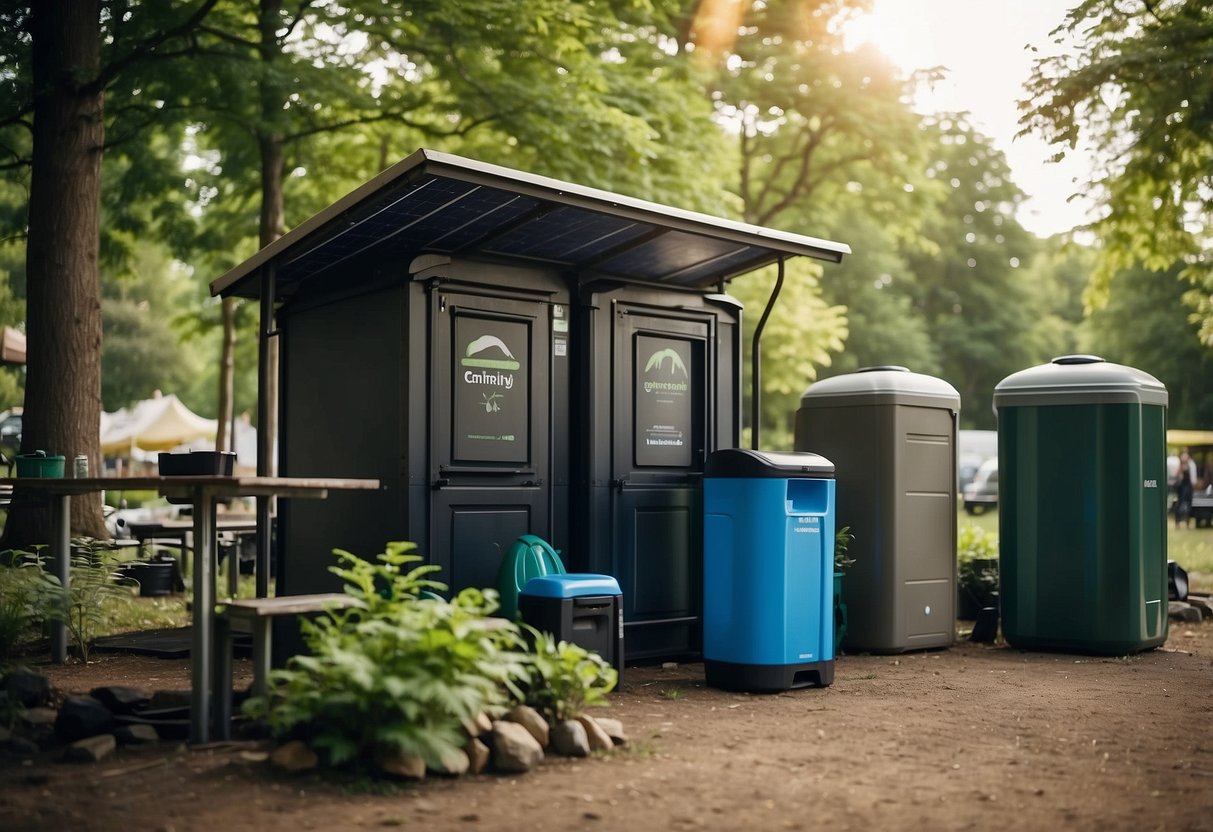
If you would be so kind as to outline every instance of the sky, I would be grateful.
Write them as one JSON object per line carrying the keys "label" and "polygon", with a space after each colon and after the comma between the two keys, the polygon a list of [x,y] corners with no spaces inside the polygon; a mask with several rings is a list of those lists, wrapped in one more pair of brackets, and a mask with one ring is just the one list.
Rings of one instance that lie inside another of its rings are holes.
{"label": "sky", "polygon": [[941,65],[949,70],[947,79],[917,101],[920,111],[969,111],[975,129],[990,137],[1007,158],[1015,183],[1029,196],[1017,215],[1023,226],[1040,237],[1067,231],[1084,222],[1089,205],[1081,201],[1066,203],[1076,189],[1074,178],[1085,179],[1088,160],[1068,158],[1064,163],[1049,163],[1053,148],[1033,136],[1014,138],[1019,129],[1016,102],[1025,95],[1023,88],[1036,55],[1024,49],[1029,43],[1046,53],[1053,48],[1049,33],[1061,23],[1075,0],[876,0],[870,21],[852,33],[859,40],[870,40],[905,71]]}

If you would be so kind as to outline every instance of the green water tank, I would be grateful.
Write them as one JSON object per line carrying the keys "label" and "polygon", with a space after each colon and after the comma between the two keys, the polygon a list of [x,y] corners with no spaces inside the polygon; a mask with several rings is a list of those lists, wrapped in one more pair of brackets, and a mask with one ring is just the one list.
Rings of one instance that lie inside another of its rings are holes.
{"label": "green water tank", "polygon": [[1167,638],[1166,517],[1167,483],[1165,453],[1167,389],[1146,372],[1085,355],[1071,355],[1012,374],[996,386],[993,399],[998,418],[1001,612],[1005,639],[1014,647],[1118,655],[1155,648]]}

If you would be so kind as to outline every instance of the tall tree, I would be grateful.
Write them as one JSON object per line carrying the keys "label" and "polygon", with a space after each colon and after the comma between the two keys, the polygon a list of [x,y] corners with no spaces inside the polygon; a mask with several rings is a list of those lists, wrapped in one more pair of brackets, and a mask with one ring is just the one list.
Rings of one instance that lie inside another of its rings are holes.
{"label": "tall tree", "polygon": [[[455,4],[428,1],[399,7],[372,0],[345,3],[260,1],[257,6],[227,2],[212,15],[199,38],[198,66],[179,65],[177,75],[147,78],[148,86],[179,91],[197,115],[200,145],[218,151],[222,178],[257,176],[259,246],[269,244],[297,220],[326,204],[291,207],[299,194],[287,172],[332,183],[350,175],[350,157],[325,158],[321,164],[300,165],[318,144],[331,146],[337,134],[373,135],[378,139],[362,155],[361,180],[378,171],[405,137],[450,149],[479,148],[481,158],[522,163],[539,172],[636,192],[680,189],[695,195],[698,208],[715,196],[686,150],[704,130],[688,128],[687,112],[700,113],[705,127],[709,107],[687,107],[688,76],[663,50],[653,5],[531,0],[521,4],[487,0]],[[231,366],[236,301],[224,300],[224,369]],[[225,424],[229,389],[221,385],[221,418]],[[329,200],[345,188],[330,187]]]}
{"label": "tall tree", "polygon": [[[6,95],[0,117],[0,143],[7,168],[30,166],[26,253],[28,347],[23,452],[39,448],[88,456],[94,469],[99,466],[101,319],[99,264],[101,166],[105,143],[104,100],[106,87],[137,62],[150,59],[195,25],[215,0],[207,0],[169,16],[140,16],[123,2],[118,9],[100,0],[47,0],[28,7],[5,7],[0,13],[0,55],[8,71],[2,75]],[[4,543],[13,547],[50,539],[47,514],[14,505],[5,528]],[[75,532],[99,537],[105,534],[98,500],[75,500],[71,525]]]}
{"label": "tall tree", "polygon": [[[42,448],[70,455],[84,452],[96,466],[99,460],[101,314],[98,263],[100,170],[104,138],[103,87],[100,83],[101,0],[75,2],[35,4],[30,18],[33,158],[30,185],[27,248],[27,372],[22,453]],[[77,500],[72,526],[85,534],[102,537],[104,528],[95,502]],[[14,510],[5,531],[9,544],[31,533],[34,540],[49,540],[44,527],[21,529],[21,521],[39,516]],[[65,199],[63,189],[75,192]]]}
{"label": "tall tree", "polygon": [[940,374],[962,394],[962,421],[966,427],[992,428],[995,424],[991,406],[993,388],[1002,378],[1039,358],[1025,335],[1031,331],[1035,318],[1032,301],[1035,288],[1025,272],[1036,249],[1033,237],[1015,220],[1015,207],[1024,197],[1011,180],[1005,159],[986,137],[972,129],[963,116],[942,117],[935,128],[937,155],[927,173],[945,186],[946,196],[926,217],[920,233],[929,244],[905,255],[913,274],[915,306],[925,318],[938,355]]}
{"label": "tall tree", "polygon": [[1030,97],[1021,103],[1023,132],[1036,131],[1059,146],[1058,157],[1085,143],[1093,147],[1101,161],[1085,191],[1103,205],[1103,214],[1091,227],[1100,243],[1100,256],[1088,294],[1088,303],[1096,306],[1106,301],[1110,281],[1118,271],[1139,265],[1160,273],[1180,264],[1180,274],[1195,286],[1188,299],[1195,307],[1205,345],[1213,345],[1213,263],[1210,258],[1213,220],[1213,6],[1204,0],[1086,0],[1075,4],[1054,34],[1065,51],[1037,61],[1029,85]]}
{"label": "tall tree", "polygon": [[[847,49],[841,32],[846,19],[870,5],[864,0],[816,0],[812,2],[770,1],[745,4],[704,3],[688,30],[704,65],[716,69],[708,83],[720,123],[736,143],[734,186],[745,221],[826,237],[851,238],[855,227],[844,222],[848,205],[886,223],[891,241],[910,235],[922,212],[908,208],[926,203],[926,194],[910,185],[925,165],[919,119],[907,105],[912,79],[904,78],[873,48]],[[847,334],[847,313],[867,325],[858,295],[827,284],[876,266],[876,258],[869,257],[822,275],[820,266],[794,269],[763,336],[763,431],[774,447],[789,442],[789,416],[804,389],[841,349]],[[735,282],[733,291],[746,302],[751,325],[764,309],[772,282],[768,275]],[[730,9],[741,16],[725,24],[705,11]],[[884,269],[865,278],[877,279]]]}
{"label": "tall tree", "polygon": [[1121,271],[1112,279],[1107,304],[1090,315],[1081,329],[1082,348],[1111,360],[1141,369],[1155,376],[1167,387],[1169,397],[1167,419],[1169,424],[1181,427],[1206,427],[1213,424],[1213,354],[1199,342],[1196,324],[1190,322],[1182,301],[1184,287],[1174,268],[1163,275],[1169,279],[1162,280],[1142,267]]}

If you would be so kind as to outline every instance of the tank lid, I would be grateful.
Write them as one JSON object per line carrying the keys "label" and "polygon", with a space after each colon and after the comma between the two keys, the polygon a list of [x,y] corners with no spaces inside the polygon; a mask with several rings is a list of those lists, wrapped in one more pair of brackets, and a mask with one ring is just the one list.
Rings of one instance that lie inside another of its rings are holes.
{"label": "tank lid", "polygon": [[936,377],[912,372],[908,368],[896,365],[879,365],[861,369],[852,373],[835,376],[812,383],[802,396],[800,406],[834,406],[864,404],[905,404],[947,408],[953,411],[960,410],[960,394],[952,385]]}
{"label": "tank lid", "polygon": [[736,448],[717,450],[707,458],[704,473],[705,477],[768,478],[834,478],[834,463],[817,454],[806,452],[775,452]]}
{"label": "tank lid", "polygon": [[995,387],[993,401],[995,410],[1005,406],[1029,406],[1054,404],[1129,403],[1167,406],[1168,396],[1165,386],[1151,375],[1141,370],[1107,361],[1101,357],[1092,355],[1068,355],[1055,358],[1048,363],[1018,371],[1005,378]]}

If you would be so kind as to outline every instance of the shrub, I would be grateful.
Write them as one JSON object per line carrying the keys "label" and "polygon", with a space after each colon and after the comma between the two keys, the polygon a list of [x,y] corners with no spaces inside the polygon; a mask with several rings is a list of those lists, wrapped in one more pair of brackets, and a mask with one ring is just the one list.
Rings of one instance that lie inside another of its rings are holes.
{"label": "shrub", "polygon": [[980,606],[987,605],[999,587],[999,577],[998,560],[999,555],[998,536],[970,523],[958,531],[958,587]]}
{"label": "shrub", "polygon": [[834,572],[844,572],[855,563],[854,559],[849,557],[848,552],[850,543],[854,541],[855,535],[850,532],[850,526],[845,526],[837,530],[835,535],[834,552]]}
{"label": "shrub", "polygon": [[[120,575],[108,552],[100,548],[98,541],[82,537],[74,544],[69,571],[69,587],[65,590],[58,577],[39,568],[39,579],[36,590],[35,604],[48,621],[65,624],[72,644],[78,657],[87,662],[92,644],[107,621],[107,615],[115,602],[130,599],[133,590],[138,588],[137,582]],[[42,552],[35,558],[41,566]]]}
{"label": "shrub", "polygon": [[531,634],[533,646],[529,661],[532,670],[531,681],[526,693],[525,702],[545,716],[548,721],[553,723],[572,718],[582,711],[584,707],[601,703],[617,683],[618,673],[598,653],[565,641],[558,641],[551,635],[527,627]]}
{"label": "shrub", "polygon": [[373,564],[345,551],[335,551],[343,565],[331,569],[346,582],[346,592],[361,601],[363,607],[328,612],[302,624],[304,639],[311,654],[293,657],[285,669],[272,673],[269,701],[249,700],[245,712],[267,716],[273,734],[303,736],[334,765],[413,753],[433,767],[466,742],[462,727],[481,713],[498,714],[513,700],[521,700],[528,672],[522,635],[514,623],[489,616],[498,607],[494,590],[465,589],[449,601],[423,596],[424,591],[446,587],[425,577],[439,568],[435,566],[406,567],[420,560],[413,543],[391,543]]}
{"label": "shrub", "polygon": [[35,565],[0,566],[0,666],[4,666],[14,653],[16,646],[35,632],[41,620],[37,605],[42,576],[41,570]]}

